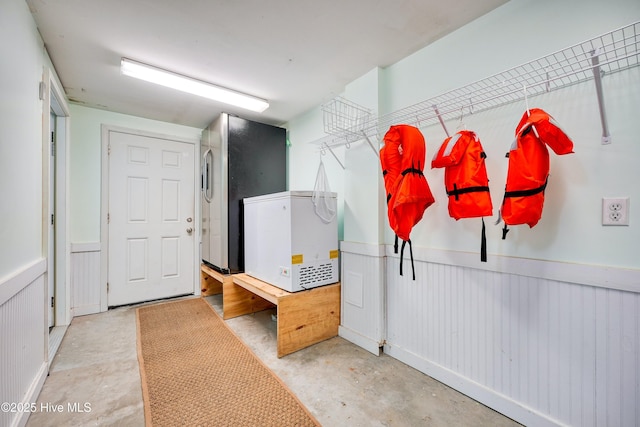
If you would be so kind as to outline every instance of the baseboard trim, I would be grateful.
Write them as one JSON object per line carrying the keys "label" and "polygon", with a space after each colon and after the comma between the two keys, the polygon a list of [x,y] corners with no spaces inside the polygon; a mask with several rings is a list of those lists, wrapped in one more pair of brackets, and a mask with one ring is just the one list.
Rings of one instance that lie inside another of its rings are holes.
{"label": "baseboard trim", "polygon": [[479,402],[496,411],[525,425],[533,425],[541,427],[554,427],[565,426],[562,423],[530,408],[526,407],[512,399],[441,366],[400,347],[384,344],[384,353],[416,369]]}
{"label": "baseboard trim", "polygon": [[[41,365],[32,383],[24,397],[21,403],[26,407],[30,404],[36,402],[48,374],[48,365],[46,361],[41,364]],[[25,411],[26,412],[20,412],[10,425],[13,427],[24,427],[28,420],[30,413]]]}

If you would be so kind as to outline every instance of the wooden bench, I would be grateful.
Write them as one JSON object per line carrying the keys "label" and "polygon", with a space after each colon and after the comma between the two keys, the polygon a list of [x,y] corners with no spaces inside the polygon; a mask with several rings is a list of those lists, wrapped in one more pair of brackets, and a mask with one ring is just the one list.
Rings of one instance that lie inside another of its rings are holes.
{"label": "wooden bench", "polygon": [[340,282],[303,291],[291,293],[276,287],[245,274],[234,274],[231,281],[223,282],[223,319],[227,319],[271,308],[277,307],[277,357],[281,357],[338,335],[338,329],[340,321]]}
{"label": "wooden bench", "polygon": [[201,266],[201,296],[204,297],[223,293],[223,284],[232,281],[231,275],[224,275],[202,263]]}

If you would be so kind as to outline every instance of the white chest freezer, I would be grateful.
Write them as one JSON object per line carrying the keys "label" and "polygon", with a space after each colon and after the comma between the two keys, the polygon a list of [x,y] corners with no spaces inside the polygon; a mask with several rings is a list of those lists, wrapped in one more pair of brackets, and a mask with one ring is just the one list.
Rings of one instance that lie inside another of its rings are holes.
{"label": "white chest freezer", "polygon": [[[244,199],[244,229],[245,273],[253,277],[290,292],[295,292],[324,285],[339,282],[338,245],[337,218],[327,223],[316,214],[311,191],[287,191]],[[331,193],[332,198],[336,198],[336,193]]]}

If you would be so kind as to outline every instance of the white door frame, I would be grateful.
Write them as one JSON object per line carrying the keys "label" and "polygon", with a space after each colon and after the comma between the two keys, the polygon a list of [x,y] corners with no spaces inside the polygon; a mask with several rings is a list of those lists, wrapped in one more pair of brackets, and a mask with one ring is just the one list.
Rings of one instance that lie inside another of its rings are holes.
{"label": "white door frame", "polygon": [[194,263],[193,268],[193,289],[195,295],[200,295],[200,255],[200,239],[201,227],[199,226],[201,219],[200,199],[199,195],[200,189],[199,181],[200,177],[199,157],[200,141],[201,140],[156,133],[118,126],[102,124],[101,129],[101,218],[101,251],[100,282],[101,286],[100,307],[101,312],[108,311],[108,291],[107,287],[108,277],[108,264],[109,232],[107,219],[109,195],[109,159],[108,155],[109,135],[112,131],[147,137],[171,140],[185,143],[194,144],[194,175],[193,179],[194,197],[194,223],[196,224],[193,242]]}
{"label": "white door frame", "polygon": [[[55,166],[56,170],[55,211],[56,232],[54,273],[56,286],[55,291],[55,322],[54,327],[70,325],[71,319],[70,288],[70,252],[68,242],[68,226],[67,222],[68,202],[67,180],[68,150],[70,135],[70,126],[69,119],[70,113],[65,94],[52,69],[44,66],[43,77],[43,84],[41,89],[43,124],[42,135],[43,151],[42,168],[43,190],[42,195],[43,253],[49,260],[49,224],[51,220],[49,209],[49,199],[55,195],[49,195],[49,181],[50,177],[49,158],[51,151],[50,132],[51,124],[50,112],[52,108],[56,115],[56,147]],[[46,292],[45,318],[48,326],[48,309],[51,296]]]}
{"label": "white door frame", "polygon": [[[40,86],[40,98],[42,102],[42,254],[47,260],[45,276],[43,332],[45,359],[50,366],[68,326],[71,321],[70,284],[70,256],[67,217],[68,208],[67,181],[68,149],[70,138],[70,125],[69,120],[70,112],[65,94],[52,68],[45,65]],[[55,170],[55,193],[51,194],[50,179],[51,181],[50,160],[52,147],[51,140],[51,110],[55,112],[56,141]],[[55,246],[49,248],[49,227],[52,213],[55,217]],[[49,327],[51,296],[55,297],[54,325],[50,331]],[[49,294],[49,282],[51,275],[54,275],[54,296]],[[55,212],[51,212],[49,200],[55,196]]]}

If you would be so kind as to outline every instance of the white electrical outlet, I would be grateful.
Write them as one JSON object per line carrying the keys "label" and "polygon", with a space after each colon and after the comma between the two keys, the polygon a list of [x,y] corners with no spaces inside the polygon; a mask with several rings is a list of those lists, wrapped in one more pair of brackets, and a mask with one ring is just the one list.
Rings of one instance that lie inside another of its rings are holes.
{"label": "white electrical outlet", "polygon": [[629,226],[629,197],[620,197],[616,198],[602,198],[602,225],[608,225]]}

